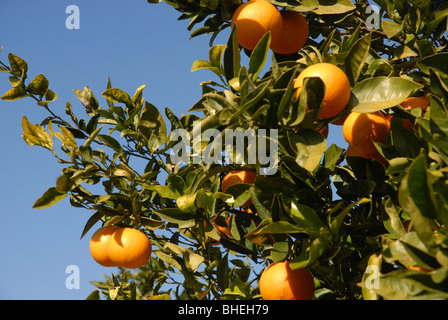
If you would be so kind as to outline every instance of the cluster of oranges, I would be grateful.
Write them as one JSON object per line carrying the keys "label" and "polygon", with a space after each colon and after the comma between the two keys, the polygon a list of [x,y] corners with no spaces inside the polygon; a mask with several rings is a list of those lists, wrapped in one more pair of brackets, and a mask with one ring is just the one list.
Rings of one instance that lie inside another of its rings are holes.
{"label": "cluster of oranges", "polygon": [[[346,118],[343,124],[343,136],[349,145],[346,152],[346,156],[358,156],[369,159],[374,159],[382,163],[387,162],[375,147],[374,142],[384,142],[385,139],[390,129],[390,124],[392,117],[390,114],[384,114],[380,111],[372,113],[363,113],[351,112]],[[400,104],[402,108],[409,111],[420,107],[424,113],[429,105],[429,96],[424,97],[410,97],[406,99]],[[414,124],[407,118],[402,124],[406,129],[411,130]]]}
{"label": "cluster of oranges", "polygon": [[103,227],[96,231],[91,238],[90,243],[90,251],[94,260],[101,265],[107,267],[119,266],[120,267],[133,269],[143,266],[150,258],[152,250],[151,243],[148,237],[142,232],[133,228],[121,228],[113,225]]}
{"label": "cluster of oranges", "polygon": [[309,30],[307,22],[303,16],[297,12],[284,9],[279,11],[273,4],[265,0],[250,0],[238,7],[232,16],[231,26],[237,25],[237,40],[240,45],[249,50],[253,50],[260,40],[267,32],[271,32],[271,39],[270,48],[275,52],[281,54],[290,54],[298,52],[304,45],[309,35]]}
{"label": "cluster of oranges", "polygon": [[[306,19],[298,12],[285,9],[280,10],[267,0],[249,0],[238,7],[232,17],[231,26],[237,25],[237,39],[240,45],[246,49],[253,50],[259,41],[267,32],[271,32],[271,42],[270,47],[274,52],[282,54],[290,54],[298,52],[305,44],[309,35],[309,29]],[[363,113],[351,112],[347,117],[331,123],[338,125],[343,125],[343,135],[348,144],[346,155],[378,160],[382,163],[387,162],[378,151],[373,142],[383,142],[390,128],[391,116],[378,111],[373,113]],[[326,90],[322,107],[318,119],[327,119],[337,116],[348,104],[351,94],[350,81],[342,69],[330,63],[316,63],[303,70],[294,82],[295,98],[298,99],[303,86],[304,79],[310,77],[319,77],[325,85]],[[405,109],[421,108],[424,112],[429,104],[429,98],[410,97],[400,105]],[[326,138],[328,134],[328,124],[319,130]],[[402,124],[410,131],[413,124],[409,119]]]}

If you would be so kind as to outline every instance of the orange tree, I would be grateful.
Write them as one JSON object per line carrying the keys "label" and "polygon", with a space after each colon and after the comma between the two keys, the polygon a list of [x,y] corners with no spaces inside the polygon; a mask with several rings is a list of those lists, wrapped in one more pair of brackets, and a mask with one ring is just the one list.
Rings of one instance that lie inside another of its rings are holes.
{"label": "orange tree", "polygon": [[[252,51],[239,47],[235,28],[230,28],[232,14],[241,3],[237,0],[165,0],[187,21],[191,36],[211,36],[209,60],[196,60],[191,70],[211,70],[215,79],[202,83],[203,94],[184,116],[178,117],[169,109],[160,110],[143,98],[144,84],[131,95],[108,83],[99,101],[89,87],[74,92],[86,111],[85,119],[74,114],[70,102],[66,102],[65,115],[57,115],[50,107],[59,103],[48,79],[41,73],[33,79],[27,79],[28,66],[25,59],[10,53],[0,66],[0,71],[9,76],[12,87],[2,94],[2,99],[8,101],[29,97],[50,113],[40,124],[32,124],[23,116],[23,138],[29,145],[47,148],[63,166],[60,178],[34,204],[34,208],[46,208],[64,199],[72,205],[92,212],[81,235],[108,225],[137,228],[146,233],[153,247],[151,257],[145,265],[134,270],[119,268],[119,274],[95,283],[98,287],[89,298],[129,299],[261,299],[257,281],[269,263],[287,261],[292,270],[306,268],[313,276],[315,284],[314,299],[448,299],[448,142],[448,75],[447,6],[443,1],[339,0],[270,1],[278,8],[301,12],[309,27],[309,38],[298,52],[288,55],[272,54],[272,60],[268,65],[271,37],[269,32],[262,36]],[[381,112],[390,122],[383,141],[370,140],[378,152],[375,157],[347,155],[344,148],[328,142],[319,131],[331,122],[338,123],[351,112],[364,113]],[[295,80],[306,67],[323,62],[336,65],[347,75],[350,85],[350,98],[343,111],[330,118],[319,117],[327,88],[319,77],[306,77],[296,100]],[[235,184],[222,192],[221,182],[226,173],[238,170],[257,171],[254,183]],[[429,97],[429,107],[405,109],[400,104],[409,97]],[[249,140],[254,135],[275,162],[267,163],[265,155],[256,152]],[[219,32],[228,32],[227,44],[213,44]],[[135,158],[147,162],[144,170],[132,165]],[[231,233],[220,233],[216,225],[230,228]],[[191,144],[178,148],[182,135]],[[244,54],[248,56],[248,66],[241,63]],[[221,153],[216,145],[226,152],[226,157],[218,157]],[[246,140],[241,149],[233,144]],[[404,121],[411,121],[413,126],[403,126]],[[250,207],[242,207],[250,199]]]}

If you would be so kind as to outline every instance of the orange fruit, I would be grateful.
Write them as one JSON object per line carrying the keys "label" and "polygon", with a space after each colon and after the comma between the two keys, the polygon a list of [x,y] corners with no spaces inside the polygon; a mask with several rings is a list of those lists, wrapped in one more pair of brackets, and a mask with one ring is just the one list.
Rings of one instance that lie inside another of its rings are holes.
{"label": "orange fruit", "polygon": [[[417,131],[419,127],[418,123],[414,124],[411,120],[407,119],[406,118],[403,122],[403,127],[407,129],[408,131],[412,131],[412,127],[414,127]],[[385,115],[385,116],[389,123],[389,129],[390,127],[391,121],[393,117],[392,115],[388,114]]]}
{"label": "orange fruit", "polygon": [[302,71],[294,82],[294,86],[297,90],[295,94],[295,98],[298,99],[303,86],[304,79],[308,77],[319,77],[325,85],[325,94],[323,102],[323,105],[318,117],[322,119],[333,117],[340,113],[346,106],[350,98],[351,91],[349,79],[343,71],[338,67],[329,63],[317,63],[306,68]]}
{"label": "orange fruit", "polygon": [[240,45],[249,50],[253,50],[260,40],[267,32],[271,32],[271,45],[275,43],[281,36],[283,29],[283,21],[279,10],[272,4],[266,0],[249,0],[238,7],[232,15],[231,26],[233,29],[234,24],[237,23],[237,40]]}
{"label": "orange fruit", "polygon": [[[240,183],[250,184],[254,184],[256,176],[256,173],[252,171],[240,170],[242,171],[234,171],[227,174],[223,179],[221,184],[221,188],[224,193],[225,193],[228,188],[236,184],[242,184]],[[248,206],[252,204],[252,202],[250,198],[243,206]]]}
{"label": "orange fruit", "polygon": [[107,249],[107,253],[110,260],[120,267],[133,269],[143,266],[150,258],[152,250],[150,241],[144,233],[136,229],[130,228],[121,228],[112,234],[108,242]]}
{"label": "orange fruit", "polygon": [[329,130],[329,128],[328,124],[326,125],[319,130],[320,133],[326,138],[328,138]]}
{"label": "orange fruit", "polygon": [[272,51],[281,54],[290,54],[298,52],[302,48],[306,42],[309,35],[309,29],[308,24],[306,20],[303,15],[298,12],[294,11],[285,10],[281,10],[280,13],[282,17],[283,23],[283,30],[281,35],[279,39],[273,44],[271,46]]}
{"label": "orange fruit", "polygon": [[219,232],[221,237],[228,238],[233,238],[230,228],[231,228],[231,215],[229,215],[225,220],[225,226],[221,224],[220,226],[216,221],[215,223],[215,221],[217,217],[214,217],[211,221],[215,227],[216,227]]}
{"label": "orange fruit", "polygon": [[332,121],[331,124],[336,125],[343,125],[343,124],[345,121],[348,115],[346,116],[345,116],[336,120]]}
{"label": "orange fruit", "polygon": [[426,97],[410,97],[406,99],[400,104],[403,108],[407,110],[411,110],[417,108],[421,108],[426,111],[429,105],[429,96],[424,96]]}
{"label": "orange fruit", "polygon": [[376,142],[384,142],[384,141],[389,130],[389,123],[385,116],[380,112],[378,111],[373,113],[363,113],[351,112],[345,121],[342,130],[344,138],[349,144],[353,150],[364,155],[370,155],[378,152],[371,139]]}
{"label": "orange fruit", "polygon": [[387,160],[377,151],[373,153],[369,154],[365,154],[360,152],[356,149],[349,145],[346,151],[346,156],[356,156],[368,159],[371,159],[376,160],[381,163],[386,164],[387,162]]}
{"label": "orange fruit", "polygon": [[91,254],[94,260],[101,265],[106,267],[110,267],[115,266],[115,263],[110,260],[106,250],[108,241],[114,232],[120,229],[119,227],[115,226],[107,226],[99,229],[93,234],[90,240],[90,244],[89,245]]}
{"label": "orange fruit", "polygon": [[293,270],[289,267],[289,261],[283,262],[271,263],[263,272],[259,281],[259,288],[263,300],[310,300],[313,298],[315,289],[314,282],[314,278],[308,270],[304,268]]}

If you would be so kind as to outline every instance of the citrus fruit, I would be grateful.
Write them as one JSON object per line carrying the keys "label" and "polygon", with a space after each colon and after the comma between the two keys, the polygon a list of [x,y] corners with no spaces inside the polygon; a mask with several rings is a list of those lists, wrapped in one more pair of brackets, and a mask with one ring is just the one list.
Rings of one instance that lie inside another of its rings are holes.
{"label": "citrus fruit", "polygon": [[329,127],[328,124],[324,126],[318,131],[326,138],[328,138],[329,131]]}
{"label": "citrus fruit", "polygon": [[331,122],[331,124],[336,125],[343,125],[343,124],[345,121],[348,115],[343,117],[342,117]]}
{"label": "citrus fruit", "polygon": [[295,94],[297,100],[303,87],[303,80],[308,77],[319,77],[323,82],[325,86],[325,93],[323,101],[323,105],[318,117],[322,119],[333,117],[340,113],[346,106],[350,98],[351,91],[349,79],[343,71],[338,67],[329,63],[317,63],[306,68],[302,71],[294,82],[294,86],[297,90]]}
{"label": "citrus fruit", "polygon": [[194,212],[197,210],[196,199],[196,194],[192,195],[194,196],[186,195],[184,195],[176,199],[176,203],[179,209],[184,212],[191,213],[189,212]]}
{"label": "citrus fruit", "polygon": [[416,108],[420,108],[426,111],[429,105],[429,96],[424,96],[426,97],[410,97],[406,99],[400,104],[403,108],[407,110],[411,110]]}
{"label": "citrus fruit", "polygon": [[283,22],[283,30],[279,39],[273,44],[271,46],[272,51],[281,54],[290,54],[298,52],[302,48],[306,42],[309,35],[309,31],[308,24],[306,20],[303,15],[298,12],[283,9],[280,12]]}
{"label": "citrus fruit", "polygon": [[283,21],[279,10],[272,4],[266,0],[249,0],[238,7],[232,15],[231,25],[232,29],[235,23],[237,26],[237,40],[240,45],[249,50],[253,50],[261,39],[267,32],[271,32],[271,45],[273,45],[281,36],[283,29]]}
{"label": "citrus fruit", "polygon": [[386,164],[387,162],[387,160],[377,151],[373,153],[367,154],[362,153],[357,150],[350,145],[349,145],[346,151],[346,156],[356,156],[361,157],[367,159],[371,159],[376,160],[381,163]]}
{"label": "citrus fruit", "polygon": [[[252,171],[240,170],[242,171],[234,171],[227,174],[223,179],[221,184],[221,188],[223,192],[227,192],[226,191],[229,187],[234,185],[243,183],[248,184],[254,184],[256,176],[256,173]],[[243,206],[248,206],[253,203],[252,202],[250,198]]]}
{"label": "citrus fruit", "polygon": [[115,226],[107,226],[99,229],[93,234],[90,240],[90,246],[89,244],[91,254],[94,260],[101,265],[107,267],[111,267],[116,265],[110,260],[106,250],[108,241],[114,232],[120,229],[119,227]]}
{"label": "citrus fruit", "polygon": [[311,274],[307,269],[303,268],[292,270],[289,265],[289,261],[283,262],[271,263],[263,272],[259,281],[259,288],[263,300],[310,300],[313,298],[315,289],[313,276]]}
{"label": "citrus fruit", "polygon": [[121,228],[113,233],[108,242],[107,249],[107,253],[110,260],[118,266],[132,269],[141,267],[147,262],[151,255],[152,250],[150,241],[144,233],[136,229],[130,228]]}
{"label": "citrus fruit", "polygon": [[[404,129],[405,127],[408,131],[412,131],[412,127],[414,127],[417,131],[420,125],[418,123],[414,124],[410,119],[404,119],[403,124],[402,122]],[[389,123],[389,129],[391,125],[391,123],[393,116],[389,114],[386,114],[385,116]]]}
{"label": "citrus fruit", "polygon": [[386,136],[389,130],[389,123],[385,116],[380,112],[379,111],[372,113],[363,113],[351,112],[345,121],[342,130],[344,138],[349,144],[353,150],[364,155],[368,155],[377,153],[377,150],[371,139],[376,142],[384,142]]}
{"label": "citrus fruit", "polygon": [[218,216],[214,217],[211,221],[215,227],[216,227],[219,232],[221,237],[228,238],[233,238],[231,231],[231,222],[232,216],[230,215],[226,218],[222,217],[216,221],[216,220]]}

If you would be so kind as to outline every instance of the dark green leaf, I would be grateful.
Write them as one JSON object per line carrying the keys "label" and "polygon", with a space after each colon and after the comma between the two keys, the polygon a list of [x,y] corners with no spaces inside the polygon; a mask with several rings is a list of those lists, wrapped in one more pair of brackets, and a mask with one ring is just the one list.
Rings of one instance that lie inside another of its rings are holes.
{"label": "dark green leaf", "polygon": [[8,56],[11,69],[12,72],[14,76],[21,78],[23,72],[23,79],[26,79],[26,75],[28,70],[28,66],[26,62],[21,58],[9,52]]}
{"label": "dark green leaf", "polygon": [[355,43],[351,48],[348,54],[345,59],[346,73],[350,81],[351,86],[354,86],[357,82],[358,78],[360,75],[369,54],[371,39],[371,32],[368,35],[362,38],[355,42]]}
{"label": "dark green leaf", "polygon": [[8,101],[12,101],[24,98],[30,96],[30,94],[28,94],[24,85],[22,84],[17,85],[19,86],[14,87],[6,92],[1,98],[3,100]]}
{"label": "dark green leaf", "polygon": [[44,96],[47,92],[49,87],[49,82],[43,74],[39,74],[31,81],[27,87],[27,89],[30,93],[35,94],[40,96]]}

